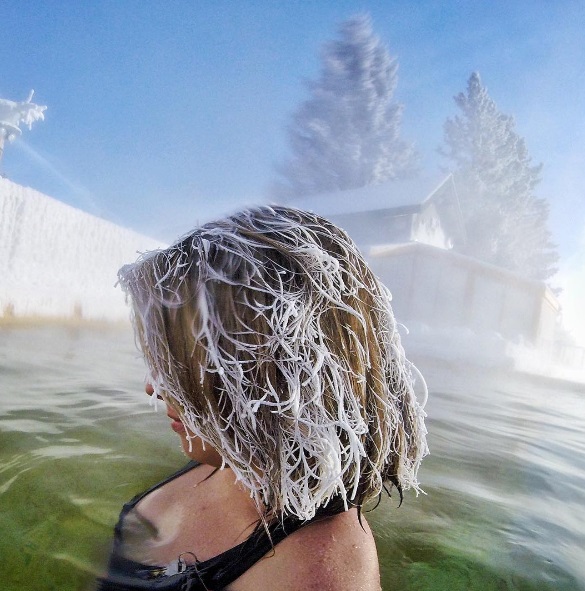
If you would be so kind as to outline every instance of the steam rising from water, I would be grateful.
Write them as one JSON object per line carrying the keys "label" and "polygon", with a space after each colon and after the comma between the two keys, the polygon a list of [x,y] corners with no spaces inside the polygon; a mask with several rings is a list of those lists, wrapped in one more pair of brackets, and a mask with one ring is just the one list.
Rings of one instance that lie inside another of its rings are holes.
{"label": "steam rising from water", "polygon": [[563,322],[564,326],[572,335],[580,346],[585,347],[585,316],[584,312],[585,298],[585,226],[581,233],[581,237],[578,250],[563,262],[559,275],[559,283],[563,289],[560,299],[562,306]]}

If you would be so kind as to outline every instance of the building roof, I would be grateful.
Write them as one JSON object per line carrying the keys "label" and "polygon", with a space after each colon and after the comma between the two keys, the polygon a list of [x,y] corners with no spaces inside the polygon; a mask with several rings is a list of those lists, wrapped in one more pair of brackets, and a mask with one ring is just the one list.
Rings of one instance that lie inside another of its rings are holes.
{"label": "building roof", "polygon": [[419,242],[408,242],[404,243],[378,245],[370,248],[367,254],[369,260],[380,260],[411,255],[423,256],[430,259],[435,258],[450,261],[452,265],[459,267],[482,272],[483,274],[497,279],[506,284],[520,285],[539,294],[556,310],[560,311],[560,304],[551,289],[542,281],[526,278],[510,270],[463,254],[452,250],[447,250]]}
{"label": "building roof", "polygon": [[419,211],[422,205],[431,199],[435,193],[451,179],[451,175],[416,178],[391,181],[382,184],[347,190],[319,194],[293,200],[289,205],[325,216],[332,216],[364,212],[370,212],[384,210],[399,210],[403,213]]}

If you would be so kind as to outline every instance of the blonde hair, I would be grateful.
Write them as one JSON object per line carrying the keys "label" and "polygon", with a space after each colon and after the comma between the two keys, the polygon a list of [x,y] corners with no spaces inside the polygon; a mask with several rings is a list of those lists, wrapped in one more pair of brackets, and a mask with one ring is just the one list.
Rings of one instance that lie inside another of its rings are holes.
{"label": "blonde hair", "polygon": [[155,390],[178,408],[189,431],[217,450],[255,500],[263,515],[313,518],[317,509],[334,499],[341,499],[345,508],[359,506],[380,493],[386,480],[401,489],[418,488],[416,473],[427,450],[423,410],[414,393],[413,367],[405,358],[390,304],[391,294],[375,277],[346,233],[325,219],[303,211],[281,206],[253,208],[200,227],[167,249],[145,254],[134,264],[124,266],[119,273],[120,283],[132,300],[135,329]]}

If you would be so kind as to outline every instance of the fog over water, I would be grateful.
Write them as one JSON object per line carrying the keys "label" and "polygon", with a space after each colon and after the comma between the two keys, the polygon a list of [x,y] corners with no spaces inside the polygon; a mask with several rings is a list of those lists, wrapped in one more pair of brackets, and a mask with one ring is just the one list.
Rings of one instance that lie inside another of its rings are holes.
{"label": "fog over water", "polygon": [[585,315],[583,312],[583,304],[585,301],[585,228],[583,228],[580,239],[577,251],[562,260],[558,280],[559,285],[563,288],[563,292],[560,297],[563,308],[563,324],[574,336],[576,340],[581,346],[585,346]]}

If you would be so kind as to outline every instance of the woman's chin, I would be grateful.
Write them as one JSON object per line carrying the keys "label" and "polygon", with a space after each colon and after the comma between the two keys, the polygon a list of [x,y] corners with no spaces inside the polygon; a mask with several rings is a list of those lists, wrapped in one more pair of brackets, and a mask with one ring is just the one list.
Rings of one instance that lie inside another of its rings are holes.
{"label": "woman's chin", "polygon": [[200,438],[196,437],[187,438],[187,432],[181,423],[182,430],[176,431],[180,436],[182,448],[185,455],[189,458],[203,464],[206,464],[220,468],[223,462],[222,458],[214,448],[208,444],[204,445]]}

